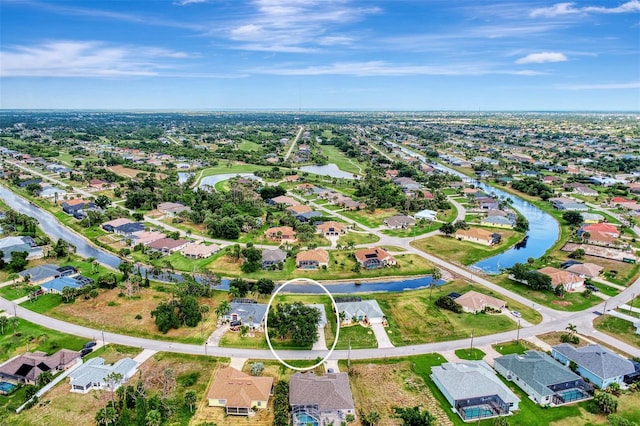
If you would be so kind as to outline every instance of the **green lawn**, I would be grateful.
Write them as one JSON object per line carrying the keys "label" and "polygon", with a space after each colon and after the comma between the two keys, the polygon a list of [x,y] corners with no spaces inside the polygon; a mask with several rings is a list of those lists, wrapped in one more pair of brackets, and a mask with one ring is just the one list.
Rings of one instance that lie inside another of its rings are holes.
{"label": "green lawn", "polygon": [[[376,348],[378,347],[376,338],[371,329],[363,327],[359,325],[352,325],[354,326],[341,327],[337,345],[336,344],[336,349],[348,349],[350,344],[352,349],[372,348]],[[327,341],[327,346],[330,348],[331,343]]]}
{"label": "green lawn", "polygon": [[105,359],[105,363],[108,364],[112,363],[120,359],[125,357],[129,357],[133,358],[142,352],[142,348],[126,346],[122,345],[114,344],[107,344],[107,345],[95,350],[85,357],[85,360],[97,357],[101,357]]}
{"label": "green lawn", "polygon": [[455,350],[455,355],[459,358],[463,360],[482,360],[486,354],[482,350],[475,348],[472,349],[468,348],[466,349],[461,349]]}
{"label": "green lawn", "polygon": [[[341,170],[349,173],[361,175],[364,170],[366,166],[360,163],[356,160],[351,161],[344,153],[337,148],[331,145],[321,145],[322,154],[328,157],[328,163],[334,163]],[[360,166],[359,169],[356,165]]]}
{"label": "green lawn", "polygon": [[598,282],[592,281],[591,284],[598,288],[603,294],[610,296],[615,296],[621,292],[617,289],[613,287]]}
{"label": "green lawn", "polygon": [[0,334],[0,360],[5,360],[15,355],[23,353],[28,350],[30,351],[39,350],[50,354],[62,348],[65,348],[79,351],[88,339],[83,337],[79,337],[63,333],[37,325],[18,317],[18,321],[15,334],[13,334],[13,327],[10,322],[4,329],[4,333]]}
{"label": "green lawn", "polygon": [[419,236],[426,233],[431,232],[435,230],[440,229],[443,223],[439,222],[425,222],[423,223],[419,223],[407,229],[384,229],[382,232],[383,234],[396,237],[412,237]]}
{"label": "green lawn", "polygon": [[237,146],[239,150],[248,151],[258,151],[261,149],[261,145],[257,143],[243,139],[241,143]]}
{"label": "green lawn", "polygon": [[470,265],[499,253],[505,251],[515,244],[523,238],[523,234],[515,231],[500,230],[499,233],[503,235],[503,241],[499,244],[495,246],[487,246],[465,241],[460,241],[453,237],[447,237],[443,235],[436,235],[412,242],[411,245],[421,250],[438,256],[449,261],[459,262],[464,265]]}
{"label": "green lawn", "polygon": [[620,318],[615,317],[608,315],[604,315],[594,319],[594,327],[598,330],[610,335],[627,343],[633,346],[640,347],[640,335],[636,333],[636,328],[633,323]]}
{"label": "green lawn", "polygon": [[375,234],[363,233],[349,232],[338,239],[337,243],[343,246],[348,246],[351,241],[354,245],[367,244],[372,244],[377,242],[381,239]]}
{"label": "green lawn", "polygon": [[554,309],[574,312],[584,310],[603,302],[603,300],[596,296],[585,297],[580,293],[566,293],[564,298],[560,299],[552,291],[536,291],[525,285],[511,280],[504,274],[496,277],[493,281],[508,290],[512,291],[525,297],[534,302]]}
{"label": "green lawn", "polygon": [[48,293],[40,296],[36,300],[32,301],[27,300],[19,305],[22,307],[38,313],[45,313],[63,303],[62,295]]}
{"label": "green lawn", "polygon": [[11,285],[0,288],[0,296],[8,300],[13,300],[18,299],[29,294],[29,290],[30,286],[22,284],[23,283],[18,283],[15,287]]}
{"label": "green lawn", "polygon": [[366,210],[354,211],[344,211],[340,213],[340,214],[353,220],[361,224],[370,228],[376,228],[383,225],[383,220],[399,212],[395,209],[377,209],[372,213]]}
{"label": "green lawn", "polygon": [[515,342],[515,341],[500,343],[492,346],[496,351],[503,355],[514,354],[522,354],[527,351],[531,349],[526,343],[526,342],[521,340],[520,342]]}

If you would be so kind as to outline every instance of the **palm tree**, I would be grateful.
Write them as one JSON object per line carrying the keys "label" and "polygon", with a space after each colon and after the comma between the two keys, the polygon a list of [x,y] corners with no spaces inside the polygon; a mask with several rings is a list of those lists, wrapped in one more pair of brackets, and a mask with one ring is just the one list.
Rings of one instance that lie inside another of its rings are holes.
{"label": "palm tree", "polygon": [[[218,306],[215,310],[214,312],[218,318],[219,319],[225,315],[229,312],[231,308],[229,302],[225,300],[223,300]],[[234,286],[233,289],[237,289]]]}
{"label": "palm tree", "polygon": [[19,325],[19,318],[15,316],[14,316],[9,319],[9,321],[13,328],[14,335],[16,334],[18,325]]}
{"label": "palm tree", "polygon": [[569,331],[569,336],[572,337],[573,337],[573,335],[577,333],[577,326],[571,323],[569,323],[565,329],[565,330]]}
{"label": "palm tree", "polygon": [[4,316],[0,316],[0,331],[3,335],[4,333],[4,329],[7,324],[8,326],[9,320],[8,318]]}
{"label": "palm tree", "polygon": [[112,406],[115,402],[114,399],[115,395],[115,391],[116,387],[120,384],[124,377],[121,373],[118,373],[114,371],[107,375],[105,378],[111,390],[111,398]]}
{"label": "palm tree", "polygon": [[189,406],[190,410],[190,412],[193,412],[193,406],[197,401],[197,395],[195,391],[193,390],[189,390],[185,393],[184,398],[184,402]]}

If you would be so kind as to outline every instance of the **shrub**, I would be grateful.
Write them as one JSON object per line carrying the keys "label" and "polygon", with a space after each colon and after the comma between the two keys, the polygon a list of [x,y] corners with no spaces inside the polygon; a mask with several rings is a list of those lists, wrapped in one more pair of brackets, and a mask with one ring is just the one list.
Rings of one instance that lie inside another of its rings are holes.
{"label": "shrub", "polygon": [[197,372],[189,372],[191,373],[186,373],[179,376],[178,377],[177,382],[184,387],[189,387],[194,385],[197,381],[201,373]]}
{"label": "shrub", "polygon": [[451,297],[447,296],[443,296],[439,298],[438,298],[435,303],[438,307],[452,311],[456,313],[462,313],[463,311],[462,306],[454,301]]}
{"label": "shrub", "polygon": [[143,317],[139,314],[138,313],[135,317],[136,320],[141,320],[142,318]]}

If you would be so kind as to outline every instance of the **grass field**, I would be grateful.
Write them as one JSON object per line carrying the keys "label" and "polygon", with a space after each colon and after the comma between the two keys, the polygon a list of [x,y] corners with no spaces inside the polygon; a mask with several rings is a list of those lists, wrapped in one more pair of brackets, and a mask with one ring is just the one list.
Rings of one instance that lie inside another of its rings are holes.
{"label": "grass field", "polygon": [[240,150],[247,151],[258,151],[261,149],[261,145],[257,143],[243,139],[238,145],[238,149]]}
{"label": "grass field", "polygon": [[361,175],[363,172],[366,166],[360,163],[356,160],[349,159],[344,153],[337,148],[331,145],[322,145],[321,148],[322,154],[328,157],[328,163],[334,163],[341,170],[353,174]]}
{"label": "grass field", "polygon": [[[158,331],[154,321],[150,314],[160,302],[171,297],[169,293],[152,288],[143,288],[138,296],[130,299],[126,297],[118,297],[119,289],[107,290],[100,290],[100,294],[96,299],[86,300],[79,298],[73,303],[62,303],[47,311],[47,315],[66,321],[83,325],[97,329],[148,338],[183,342],[184,343],[202,344],[206,338],[216,327],[216,319],[213,312],[221,300],[229,298],[227,292],[216,291],[211,298],[200,298],[198,303],[209,305],[211,313],[196,327],[182,327],[178,329],[173,329],[164,334]],[[25,302],[24,307],[28,308],[29,302]],[[136,319],[136,315],[140,315],[141,319]]]}
{"label": "grass field", "polygon": [[636,333],[636,328],[633,323],[620,318],[608,315],[604,315],[595,319],[593,323],[596,329],[612,336],[636,347],[640,347],[640,335]]}
{"label": "grass field", "polygon": [[[487,294],[492,294],[489,290],[478,285],[473,285],[461,282],[452,282],[440,287],[433,288],[432,300],[429,300],[429,289],[418,290],[409,292],[368,295],[362,295],[363,299],[373,299],[377,300],[389,322],[388,333],[390,339],[395,346],[400,346],[450,340],[462,339],[470,337],[472,330],[475,336],[487,335],[516,329],[517,325],[512,319],[505,315],[467,314],[456,314],[450,311],[443,310],[435,306],[435,301],[439,297],[453,291],[463,293],[472,289]],[[524,309],[523,315],[535,322],[540,322],[539,313],[509,300],[508,305],[517,309]]]}
{"label": "grass field", "polygon": [[499,232],[503,238],[502,242],[495,246],[487,246],[465,241],[460,241],[455,238],[442,235],[437,235],[415,241],[410,244],[423,251],[433,254],[449,261],[457,262],[464,265],[469,265],[504,251],[508,249],[523,238],[523,234],[515,231],[500,230]]}
{"label": "grass field", "polygon": [[101,357],[105,360],[105,364],[111,364],[125,357],[135,358],[138,354],[142,352],[142,348],[126,346],[122,345],[114,344],[108,344],[95,350],[85,357],[85,360],[97,357]]}
{"label": "grass field", "polygon": [[471,349],[467,348],[468,349],[461,349],[455,350],[455,355],[459,358],[463,360],[482,360],[486,354],[482,350],[475,348]]}
{"label": "grass field", "polygon": [[[341,327],[338,342],[335,349],[348,349],[350,344],[352,349],[372,348],[376,348],[378,347],[376,338],[372,331],[368,328],[363,327],[359,325],[354,325],[346,327]],[[330,349],[330,342],[327,342],[327,345]]]}
{"label": "grass field", "polygon": [[338,238],[337,244],[344,246],[348,246],[351,241],[354,245],[367,244],[372,244],[377,242],[381,239],[375,234],[364,233],[348,232],[348,233]]}
{"label": "grass field", "polygon": [[596,296],[585,297],[580,293],[575,293],[567,292],[562,299],[558,298],[552,291],[536,291],[525,285],[514,281],[510,279],[504,274],[496,277],[493,281],[508,290],[512,291],[525,297],[533,302],[559,310],[570,311],[580,311],[596,305],[604,301]]}
{"label": "grass field", "polygon": [[519,342],[513,341],[509,342],[505,342],[494,345],[493,344],[493,348],[498,352],[503,355],[514,354],[522,354],[528,350],[534,349],[528,345],[526,341],[522,340]]}
{"label": "grass field", "polygon": [[416,225],[411,227],[407,229],[384,229],[382,232],[383,234],[396,237],[414,237],[422,235],[426,233],[434,231],[442,227],[443,223],[439,222],[426,222],[422,223],[418,222]]}
{"label": "grass field", "polygon": [[376,228],[383,225],[385,219],[398,213],[397,209],[377,209],[371,212],[365,210],[355,211],[342,211],[340,214],[353,220],[361,224],[370,228]]}

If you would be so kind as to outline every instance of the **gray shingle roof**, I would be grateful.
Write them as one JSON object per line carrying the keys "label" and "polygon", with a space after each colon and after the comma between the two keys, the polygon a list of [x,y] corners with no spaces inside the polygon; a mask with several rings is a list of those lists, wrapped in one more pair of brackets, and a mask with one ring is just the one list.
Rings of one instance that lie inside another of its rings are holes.
{"label": "gray shingle roof", "polygon": [[512,354],[500,357],[495,359],[495,363],[502,365],[506,370],[510,371],[522,380],[539,394],[543,396],[552,395],[556,393],[547,386],[578,380],[581,380],[580,377],[545,353],[538,351],[527,351],[524,355]]}
{"label": "gray shingle roof", "polygon": [[30,280],[36,282],[46,279],[50,278],[54,278],[60,275],[60,273],[58,270],[59,266],[55,264],[46,264],[38,266],[23,271],[18,273],[21,277],[29,276]]}
{"label": "gray shingle roof", "polygon": [[[267,304],[248,303],[244,303],[230,302],[230,309],[229,313],[225,316],[231,318],[232,313],[238,315],[241,319],[243,323],[260,324],[264,318],[267,308]],[[251,322],[249,319],[251,316]]]}
{"label": "gray shingle roof", "polygon": [[347,318],[349,319],[353,317],[365,316],[370,319],[373,318],[382,318],[384,315],[376,300],[363,300],[365,301],[353,302],[346,302],[336,303],[338,313],[345,312]]}
{"label": "gray shingle roof", "polygon": [[486,396],[498,395],[505,403],[515,403],[521,401],[497,376],[489,366],[483,361],[466,361],[457,363],[445,363],[439,366],[432,367],[431,371],[433,376],[438,380],[455,401]]}
{"label": "gray shingle roof", "polygon": [[295,373],[290,377],[289,392],[289,400],[291,406],[300,405],[307,405],[318,404],[320,411],[327,411],[341,409],[354,409],[354,404],[347,373],[333,373],[322,376],[317,376],[312,373]]}
{"label": "gray shingle roof", "polygon": [[597,344],[591,344],[581,348],[575,348],[567,343],[563,343],[553,347],[553,349],[600,378],[605,379],[623,376],[631,373],[635,371],[634,367],[632,362]]}

